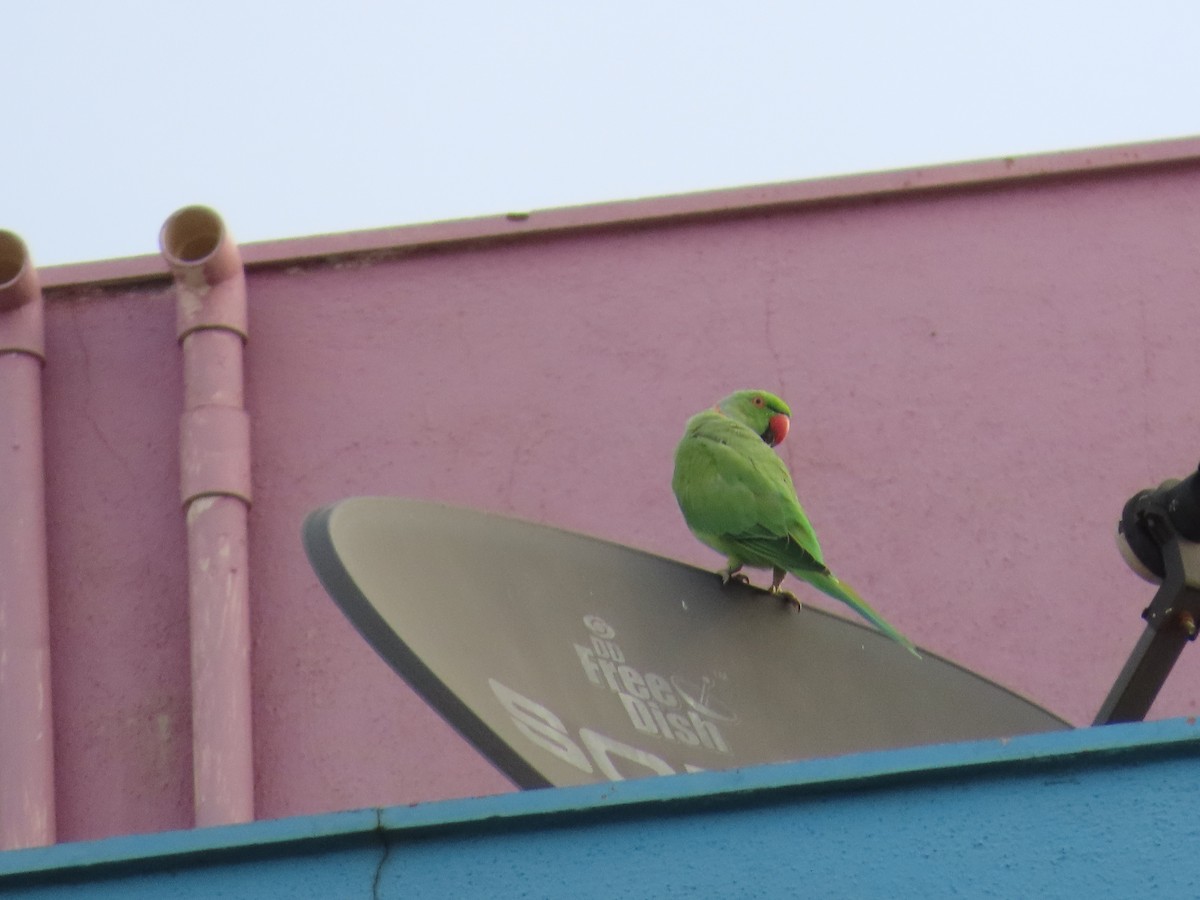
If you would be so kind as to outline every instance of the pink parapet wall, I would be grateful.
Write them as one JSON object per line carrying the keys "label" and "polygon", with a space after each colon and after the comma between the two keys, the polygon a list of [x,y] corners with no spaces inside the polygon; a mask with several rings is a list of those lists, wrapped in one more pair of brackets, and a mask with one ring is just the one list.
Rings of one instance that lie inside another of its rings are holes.
{"label": "pink parapet wall", "polygon": [[[740,386],[780,393],[796,414],[782,452],[833,568],[915,642],[1018,690],[1081,725],[1090,722],[1141,630],[1140,612],[1154,591],[1126,570],[1112,539],[1122,504],[1135,491],[1194,470],[1198,455],[1200,361],[1188,328],[1200,283],[1200,141],[1183,141],[791,184],[242,247],[253,350],[245,359],[245,406],[254,419],[253,500],[248,522],[254,809],[259,818],[495,792],[509,786],[373,655],[318,585],[299,544],[299,524],[312,508],[352,495],[405,495],[505,513],[606,537],[716,570],[722,561],[689,535],[670,492],[672,452],[688,416]],[[184,389],[176,335],[174,287],[161,257],[47,270],[46,444],[58,829],[60,840],[192,825],[194,818],[186,528],[179,510],[178,422]],[[1196,715],[1200,655],[1189,646],[1151,715]]]}
{"label": "pink parapet wall", "polygon": [[52,712],[42,407],[42,369],[45,357],[43,300],[36,273],[23,242],[13,233],[0,230],[0,850],[49,844],[55,841]]}

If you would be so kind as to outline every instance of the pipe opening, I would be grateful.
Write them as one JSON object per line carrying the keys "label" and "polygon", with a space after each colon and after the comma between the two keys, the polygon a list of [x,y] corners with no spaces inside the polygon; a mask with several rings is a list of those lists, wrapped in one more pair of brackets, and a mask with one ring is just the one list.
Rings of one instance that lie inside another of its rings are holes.
{"label": "pipe opening", "polygon": [[209,208],[201,206],[192,206],[179,210],[170,217],[164,225],[160,237],[160,243],[164,254],[170,259],[179,263],[192,264],[203,262],[217,250],[224,235],[224,225],[218,214]]}
{"label": "pipe opening", "polygon": [[15,233],[5,230],[0,230],[0,288],[9,287],[19,278],[28,261],[28,256],[26,248],[22,240]]}

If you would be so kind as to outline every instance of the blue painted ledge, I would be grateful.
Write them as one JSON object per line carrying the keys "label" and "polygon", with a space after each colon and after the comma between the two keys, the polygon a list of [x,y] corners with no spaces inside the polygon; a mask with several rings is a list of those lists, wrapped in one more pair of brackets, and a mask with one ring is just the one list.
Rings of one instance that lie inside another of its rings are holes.
{"label": "blue painted ledge", "polygon": [[580,897],[709,896],[930,897],[1015,896],[1062,897],[1200,897],[1200,877],[1191,861],[1200,842],[1200,815],[1191,789],[1200,759],[1200,729],[1193,718],[959,744],[932,746],[749,768],[369,810],[104,840],[0,853],[0,897],[172,897]]}

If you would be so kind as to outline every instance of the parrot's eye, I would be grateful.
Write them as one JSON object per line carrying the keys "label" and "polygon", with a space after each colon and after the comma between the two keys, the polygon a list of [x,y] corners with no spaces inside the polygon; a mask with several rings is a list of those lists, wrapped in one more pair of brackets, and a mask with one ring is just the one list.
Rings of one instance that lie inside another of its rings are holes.
{"label": "parrot's eye", "polygon": [[756,407],[760,407],[760,408],[764,406],[764,401],[762,397],[758,397],[753,398],[753,403]]}

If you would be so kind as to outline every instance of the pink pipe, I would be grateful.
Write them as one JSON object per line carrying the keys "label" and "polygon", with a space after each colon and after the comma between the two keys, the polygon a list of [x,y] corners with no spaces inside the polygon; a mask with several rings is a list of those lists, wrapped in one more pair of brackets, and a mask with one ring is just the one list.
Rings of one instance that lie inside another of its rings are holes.
{"label": "pink pipe", "polygon": [[249,417],[243,402],[243,352],[247,323],[245,276],[239,252],[216,212],[203,207],[187,207],[170,216],[159,235],[162,252],[174,275],[177,295],[177,331],[183,352],[184,408],[181,419],[181,495],[187,525],[192,669],[193,761],[196,826],[252,821],[254,787],[252,741],[247,515],[251,500]]}
{"label": "pink pipe", "polygon": [[42,422],[41,371],[44,360],[43,302],[36,271],[19,236],[0,230],[0,850],[53,844],[55,835],[52,722],[50,696],[49,617]]}

